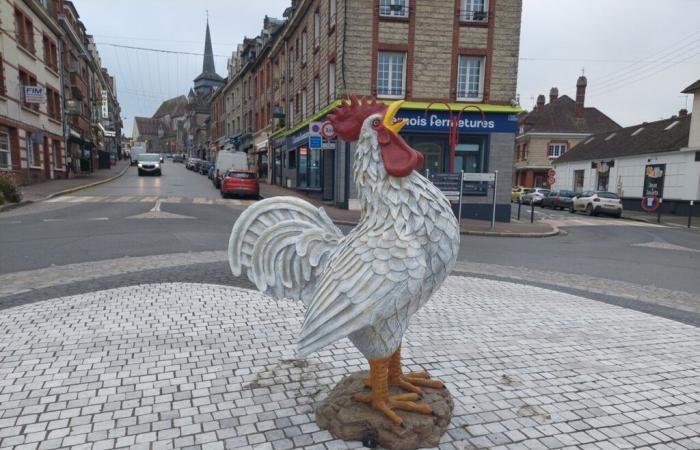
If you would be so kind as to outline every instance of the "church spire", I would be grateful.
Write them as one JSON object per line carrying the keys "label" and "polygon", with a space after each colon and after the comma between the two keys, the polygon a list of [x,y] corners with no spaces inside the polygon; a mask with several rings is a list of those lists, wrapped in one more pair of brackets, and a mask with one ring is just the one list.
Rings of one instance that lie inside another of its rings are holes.
{"label": "church spire", "polygon": [[215,68],[213,54],[209,25],[207,16],[206,32],[205,41],[204,57],[203,64],[203,73],[216,73]]}

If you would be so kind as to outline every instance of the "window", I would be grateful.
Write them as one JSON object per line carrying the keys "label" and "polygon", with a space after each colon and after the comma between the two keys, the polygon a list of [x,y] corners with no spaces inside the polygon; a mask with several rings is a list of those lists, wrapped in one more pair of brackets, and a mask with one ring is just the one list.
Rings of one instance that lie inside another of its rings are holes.
{"label": "window", "polygon": [[338,0],[328,0],[329,8],[329,28],[334,28],[336,23],[337,1]]}
{"label": "window", "polygon": [[380,52],[378,60],[377,89],[377,96],[393,98],[403,98],[404,94],[405,70],[405,53],[387,52]]}
{"label": "window", "polygon": [[58,68],[57,47],[55,42],[50,38],[46,34],[43,37],[44,61],[47,66],[57,72]]}
{"label": "window", "polygon": [[303,30],[302,35],[302,48],[301,63],[304,64],[307,62],[307,47],[308,49],[307,42],[307,32]]}
{"label": "window", "polygon": [[565,153],[567,149],[567,144],[561,143],[551,143],[550,145],[549,143],[548,156],[550,158],[557,158]]}
{"label": "window", "polygon": [[597,190],[602,191],[606,191],[608,190],[609,180],[609,175],[610,171],[608,170],[604,172],[597,171]]}
{"label": "window", "polygon": [[488,20],[488,0],[462,0],[462,7],[461,16],[462,20],[466,21],[475,22],[484,22]]}
{"label": "window", "polygon": [[314,43],[313,41],[314,49],[318,47],[320,43],[320,29],[321,25],[320,12],[319,10],[316,10],[314,16]]}
{"label": "window", "polygon": [[320,82],[319,77],[315,77],[317,78],[314,78],[313,89],[313,109],[314,113],[318,112],[320,108]]}
{"label": "window", "polygon": [[39,141],[32,139],[32,133],[27,131],[26,134],[26,144],[28,165],[34,167],[40,166],[41,158],[41,151]]}
{"label": "window", "polygon": [[483,99],[483,90],[484,64],[485,58],[481,56],[459,56],[457,87],[457,100],[480,101]]}
{"label": "window", "polygon": [[11,155],[10,140],[10,136],[8,132],[4,130],[0,130],[0,169],[11,169]]}
{"label": "window", "polygon": [[330,63],[328,67],[328,92],[329,102],[335,100],[336,94],[336,80],[335,76],[336,74],[335,63]]}
{"label": "window", "polygon": [[397,17],[408,17],[408,0],[380,0],[379,12],[380,16]]}
{"label": "window", "polygon": [[53,140],[52,143],[52,154],[54,163],[54,167],[59,169],[62,167],[61,160],[61,141],[57,140]]}
{"label": "window", "polygon": [[56,120],[61,120],[61,102],[60,95],[58,91],[47,86],[46,92],[47,100],[47,112],[50,117]]}
{"label": "window", "polygon": [[307,91],[304,89],[301,94],[301,110],[302,120],[305,120],[307,116]]}
{"label": "window", "polygon": [[19,44],[24,48],[28,50],[33,54],[35,50],[34,41],[34,33],[33,24],[30,18],[25,15],[21,10],[15,8],[15,36]]}
{"label": "window", "polygon": [[[37,86],[37,81],[35,76],[25,70],[21,69],[19,71],[20,90],[21,88],[22,96],[24,91],[23,86]],[[28,103],[27,104],[25,100],[24,105],[25,107],[30,108],[36,111],[40,110],[39,109],[39,104],[35,103]]]}

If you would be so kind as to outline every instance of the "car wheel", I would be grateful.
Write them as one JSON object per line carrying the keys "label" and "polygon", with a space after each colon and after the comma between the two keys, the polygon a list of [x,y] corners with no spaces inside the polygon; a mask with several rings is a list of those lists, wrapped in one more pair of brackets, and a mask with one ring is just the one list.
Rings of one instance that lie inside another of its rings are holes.
{"label": "car wheel", "polygon": [[143,176],[143,172],[140,170],[138,170],[138,176]]}
{"label": "car wheel", "polygon": [[585,209],[586,214],[590,216],[593,216],[594,214],[594,212],[593,208],[591,204],[588,204]]}
{"label": "car wheel", "polygon": [[577,211],[575,209],[573,205],[574,204],[572,204],[569,209],[569,212],[573,214]]}

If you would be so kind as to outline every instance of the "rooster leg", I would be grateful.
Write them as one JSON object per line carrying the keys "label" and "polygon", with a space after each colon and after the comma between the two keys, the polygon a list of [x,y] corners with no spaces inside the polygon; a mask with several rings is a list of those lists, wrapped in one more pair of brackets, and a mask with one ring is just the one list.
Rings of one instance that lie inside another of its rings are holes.
{"label": "rooster leg", "polygon": [[371,404],[373,408],[381,412],[385,415],[396,425],[401,425],[403,421],[399,415],[394,412],[394,409],[399,409],[421,413],[429,414],[433,411],[430,405],[418,404],[412,401],[417,399],[417,395],[413,393],[390,396],[388,389],[388,370],[390,358],[369,360],[370,368],[370,374],[371,394],[357,394],[354,396],[355,400]]}
{"label": "rooster leg", "polygon": [[418,372],[413,372],[404,374],[401,367],[401,347],[399,347],[390,358],[388,372],[389,383],[400,387],[403,389],[413,393],[422,394],[423,392],[420,387],[427,387],[437,389],[441,389],[445,387],[443,382],[435,379],[429,379],[429,375],[426,371]]}

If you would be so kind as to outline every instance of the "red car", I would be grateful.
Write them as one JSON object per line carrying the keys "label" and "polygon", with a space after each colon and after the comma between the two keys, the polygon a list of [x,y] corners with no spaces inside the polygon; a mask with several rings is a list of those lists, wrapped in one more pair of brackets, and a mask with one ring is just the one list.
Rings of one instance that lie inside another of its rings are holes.
{"label": "red car", "polygon": [[248,196],[256,198],[259,198],[259,183],[255,172],[246,170],[232,170],[227,171],[222,181],[220,191],[223,198],[233,195],[240,196]]}

